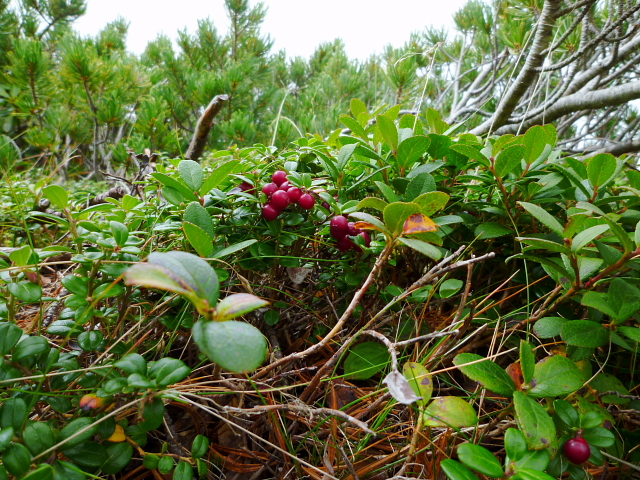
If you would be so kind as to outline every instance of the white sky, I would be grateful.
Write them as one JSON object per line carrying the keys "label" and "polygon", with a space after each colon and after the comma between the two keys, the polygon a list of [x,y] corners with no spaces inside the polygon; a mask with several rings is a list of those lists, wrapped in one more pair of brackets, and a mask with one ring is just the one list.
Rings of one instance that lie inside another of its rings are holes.
{"label": "white sky", "polygon": [[[352,58],[365,59],[374,53],[381,53],[384,46],[388,44],[399,47],[407,41],[411,32],[420,31],[427,25],[451,27],[453,14],[467,2],[465,0],[264,0],[268,10],[261,34],[269,34],[275,42],[272,53],[284,49],[289,57],[300,56],[309,57],[320,43],[340,38],[345,41],[347,54]],[[154,39],[161,32],[175,39],[177,31],[186,27],[191,34],[196,31],[198,19],[211,18],[221,34],[227,31],[229,23],[225,13],[223,0],[88,0],[87,13],[74,23],[75,29],[82,35],[94,35],[108,23],[120,16],[129,22],[128,49],[137,54],[142,53],[149,41]]]}

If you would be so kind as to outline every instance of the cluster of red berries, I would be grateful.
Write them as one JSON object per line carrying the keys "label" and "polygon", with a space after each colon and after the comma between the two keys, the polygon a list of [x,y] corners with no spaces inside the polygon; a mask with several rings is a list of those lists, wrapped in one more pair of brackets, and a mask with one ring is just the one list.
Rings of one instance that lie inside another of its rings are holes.
{"label": "cluster of red berries", "polygon": [[366,231],[356,228],[354,222],[349,222],[347,218],[341,215],[333,217],[330,223],[330,234],[337,242],[337,248],[341,251],[347,251],[353,248],[357,251],[361,251],[361,248],[357,244],[352,241],[350,237],[358,236],[362,237],[366,246],[369,247],[370,243],[370,236]]}
{"label": "cluster of red berries", "polygon": [[262,215],[268,222],[277,219],[280,214],[288,205],[296,203],[302,208],[306,210],[311,210],[315,204],[315,199],[311,194],[303,192],[300,188],[290,185],[287,179],[287,173],[282,170],[277,170],[272,177],[272,182],[267,184],[262,188],[262,192],[266,194],[269,200],[262,208]]}

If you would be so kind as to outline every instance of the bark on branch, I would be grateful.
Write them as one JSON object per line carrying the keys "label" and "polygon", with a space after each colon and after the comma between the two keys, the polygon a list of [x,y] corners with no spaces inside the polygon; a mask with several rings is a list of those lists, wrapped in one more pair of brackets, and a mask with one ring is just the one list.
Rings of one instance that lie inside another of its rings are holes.
{"label": "bark on branch", "polygon": [[544,6],[539,19],[533,45],[523,67],[517,77],[500,102],[493,116],[470,132],[476,135],[484,135],[492,129],[498,128],[505,124],[523,96],[532,83],[532,79],[537,76],[536,69],[542,65],[545,58],[543,51],[548,47],[551,40],[557,14],[563,0],[545,0]]}
{"label": "bark on branch", "polygon": [[203,113],[197,123],[196,129],[192,138],[188,149],[185,158],[191,160],[198,161],[203,152],[207,142],[209,134],[213,124],[214,119],[228,100],[228,95],[224,94],[215,96]]}

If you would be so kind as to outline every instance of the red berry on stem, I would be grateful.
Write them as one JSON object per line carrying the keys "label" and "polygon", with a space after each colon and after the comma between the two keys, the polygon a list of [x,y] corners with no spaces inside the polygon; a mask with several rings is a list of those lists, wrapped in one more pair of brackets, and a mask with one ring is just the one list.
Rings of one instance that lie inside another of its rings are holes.
{"label": "red berry on stem", "polygon": [[313,196],[307,193],[305,193],[299,198],[298,203],[300,207],[306,210],[309,210],[313,208],[315,204],[315,200]]}
{"label": "red berry on stem", "polygon": [[255,193],[255,190],[253,185],[245,181],[243,181],[239,186],[240,189],[244,192]]}
{"label": "red berry on stem", "polygon": [[322,207],[323,207],[328,210],[330,210],[330,204],[326,201],[322,203]]}
{"label": "red berry on stem", "polygon": [[262,207],[262,214],[266,221],[272,221],[276,219],[279,215],[279,211],[272,206],[274,205],[268,204]]}
{"label": "red berry on stem", "polygon": [[284,182],[280,184],[279,189],[282,190],[287,191],[291,186],[289,182],[288,181],[284,181]]}
{"label": "red berry on stem", "polygon": [[279,186],[284,182],[287,180],[287,174],[286,172],[282,170],[277,170],[272,176],[272,182]]}
{"label": "red berry on stem", "polygon": [[355,227],[355,222],[349,222],[348,225],[348,234],[351,236],[355,236],[362,232],[362,230]]}
{"label": "red berry on stem", "polygon": [[[302,191],[297,187],[290,187],[287,191],[287,193],[289,197],[290,202],[293,203],[298,202],[298,201],[302,195]],[[284,182],[287,183],[289,182]]]}
{"label": "red berry on stem", "polygon": [[333,217],[330,223],[330,233],[333,238],[339,240],[344,237],[349,233],[349,223],[346,217],[340,215]]}
{"label": "red berry on stem", "polygon": [[278,190],[278,186],[274,183],[268,183],[262,188],[262,192],[266,194],[269,197]]}
{"label": "red berry on stem", "polygon": [[577,438],[570,439],[566,441],[563,447],[563,452],[569,461],[574,464],[581,464],[587,461],[591,455],[590,447],[587,441],[581,437],[575,437]]}
{"label": "red berry on stem", "polygon": [[283,210],[289,205],[290,201],[288,194],[282,190],[278,190],[271,196],[270,203],[273,207],[279,211]]}
{"label": "red berry on stem", "polygon": [[341,251],[347,251],[351,249],[354,245],[352,241],[350,240],[348,236],[344,236],[344,237],[338,239],[336,244],[338,249]]}
{"label": "red berry on stem", "polygon": [[358,235],[364,239],[364,244],[365,242],[366,247],[369,247],[371,241],[369,233],[364,231],[361,231]]}

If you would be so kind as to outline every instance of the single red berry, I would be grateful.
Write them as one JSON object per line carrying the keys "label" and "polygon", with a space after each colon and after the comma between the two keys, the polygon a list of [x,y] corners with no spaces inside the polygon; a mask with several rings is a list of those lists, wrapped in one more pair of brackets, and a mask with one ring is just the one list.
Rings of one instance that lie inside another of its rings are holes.
{"label": "single red berry", "polygon": [[339,240],[349,234],[349,223],[346,217],[339,215],[332,218],[330,222],[330,234],[334,239]]}
{"label": "single red berry", "polygon": [[287,174],[286,172],[282,170],[277,170],[272,176],[272,182],[279,186],[284,182],[287,180]]}
{"label": "single red berry", "polygon": [[307,193],[301,195],[297,203],[301,206],[300,207],[306,210],[310,210],[314,207],[315,203],[315,200],[313,196]]}
{"label": "single red berry", "polygon": [[361,231],[358,235],[364,239],[365,246],[368,247],[370,246],[371,239],[369,233],[365,231]]}
{"label": "single red berry", "polygon": [[274,192],[270,199],[270,203],[273,207],[279,211],[283,210],[289,205],[290,201],[288,194],[285,191],[279,190]]}
{"label": "single red berry", "polygon": [[326,201],[322,203],[322,207],[328,210],[330,210],[330,204]]}
{"label": "single red berry", "polygon": [[576,464],[581,464],[587,461],[591,455],[590,447],[587,441],[581,437],[575,437],[577,438],[570,439],[565,442],[563,449],[564,454],[571,463]]}
{"label": "single red berry", "polygon": [[239,186],[239,187],[243,192],[254,193],[255,193],[255,190],[253,185],[245,181],[243,181]]}
{"label": "single red berry", "polygon": [[278,190],[278,186],[274,183],[268,183],[262,188],[262,192],[266,194],[269,197]]}
{"label": "single red berry", "polygon": [[345,236],[339,239],[338,239],[336,243],[338,250],[343,251],[347,251],[354,247],[355,246],[354,244],[348,236]]}
{"label": "single red berry", "polygon": [[[290,187],[287,191],[287,193],[289,197],[290,202],[293,203],[298,202],[299,200],[302,195],[302,191],[297,187]],[[284,182],[287,183],[289,182]]]}
{"label": "single red berry", "polygon": [[280,212],[270,204],[266,204],[268,205],[263,206],[262,211],[263,218],[268,221],[272,221],[276,219],[279,215]]}
{"label": "single red berry", "polygon": [[361,233],[363,231],[362,230],[355,227],[355,222],[349,222],[348,225],[348,234],[351,236],[355,236]]}
{"label": "single red berry", "polygon": [[284,191],[288,191],[288,190],[291,186],[289,182],[288,181],[284,181],[284,182],[280,184],[279,189]]}

